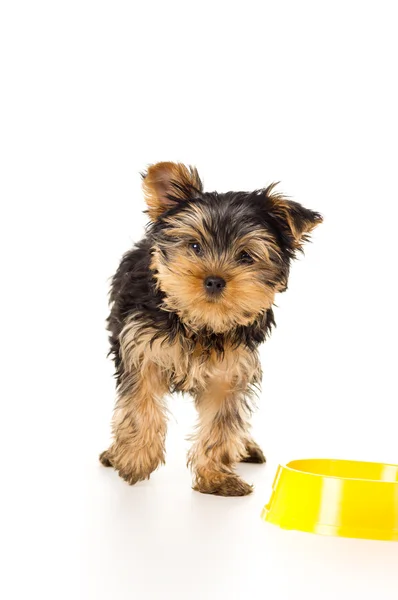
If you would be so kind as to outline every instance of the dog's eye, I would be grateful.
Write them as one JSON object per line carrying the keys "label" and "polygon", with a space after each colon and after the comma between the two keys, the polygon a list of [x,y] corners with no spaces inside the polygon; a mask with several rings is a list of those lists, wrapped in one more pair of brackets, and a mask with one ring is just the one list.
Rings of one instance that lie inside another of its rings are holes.
{"label": "dog's eye", "polygon": [[239,256],[239,262],[243,264],[252,264],[254,261],[252,257],[245,251],[242,251]]}
{"label": "dog's eye", "polygon": [[202,248],[200,244],[196,242],[192,242],[194,243],[190,243],[189,246],[195,253],[195,254],[200,255],[203,253]]}

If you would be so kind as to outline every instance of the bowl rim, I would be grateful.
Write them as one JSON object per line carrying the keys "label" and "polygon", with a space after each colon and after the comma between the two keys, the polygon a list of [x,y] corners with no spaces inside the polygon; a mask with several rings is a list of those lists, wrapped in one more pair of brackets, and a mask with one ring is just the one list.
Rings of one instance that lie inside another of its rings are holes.
{"label": "bowl rim", "polygon": [[324,461],[346,463],[356,463],[362,465],[378,465],[384,467],[392,467],[398,470],[398,464],[377,462],[378,461],[366,461],[345,459],[325,458],[304,458],[302,459],[295,459],[285,464],[287,465],[280,465],[280,469],[285,469],[292,472],[313,477],[316,477],[346,481],[372,482],[373,483],[379,484],[398,485],[398,481],[374,479],[362,477],[348,477],[325,474],[317,473],[293,467],[291,463],[304,462],[317,462]]}

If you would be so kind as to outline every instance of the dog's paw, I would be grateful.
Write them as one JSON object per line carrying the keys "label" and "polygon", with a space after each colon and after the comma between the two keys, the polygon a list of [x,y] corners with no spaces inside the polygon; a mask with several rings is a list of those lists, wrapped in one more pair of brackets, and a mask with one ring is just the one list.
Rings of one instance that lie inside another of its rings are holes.
{"label": "dog's paw", "polygon": [[138,482],[149,479],[152,472],[156,470],[159,466],[165,463],[163,449],[152,444],[151,446],[145,447],[139,451],[130,450],[126,452],[124,447],[122,452],[118,451],[118,447],[112,446],[101,454],[99,459],[102,464],[107,467],[113,467],[118,473],[120,477],[130,485],[133,485]]}
{"label": "dog's paw", "polygon": [[118,469],[118,473],[121,478],[130,485],[133,485],[141,481],[149,479],[151,472],[147,473],[131,470],[126,470]]}
{"label": "dog's paw", "polygon": [[106,450],[100,454],[99,459],[102,465],[106,467],[112,467],[113,465],[111,460],[111,456],[109,450]]}
{"label": "dog's paw", "polygon": [[266,462],[266,458],[261,449],[256,443],[250,443],[246,445],[247,456],[242,458],[241,462],[262,464]]}
{"label": "dog's paw", "polygon": [[151,473],[156,467],[155,465],[149,472],[145,472],[137,471],[130,467],[128,468],[125,467],[123,468],[118,465],[112,457],[110,450],[106,450],[100,454],[99,459],[102,465],[106,467],[113,467],[117,470],[120,477],[130,485],[133,485],[138,482],[149,478]]}
{"label": "dog's paw", "polygon": [[236,475],[217,474],[213,477],[197,477],[196,482],[193,489],[202,493],[223,496],[243,496],[248,495],[253,492],[253,487],[244,481]]}

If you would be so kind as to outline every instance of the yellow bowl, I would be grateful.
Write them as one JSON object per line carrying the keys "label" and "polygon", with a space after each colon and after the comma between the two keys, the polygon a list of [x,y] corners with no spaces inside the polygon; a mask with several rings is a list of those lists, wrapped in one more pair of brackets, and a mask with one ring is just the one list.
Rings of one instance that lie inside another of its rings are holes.
{"label": "yellow bowl", "polygon": [[261,515],[264,520],[284,528],[335,536],[398,541],[398,466],[388,464],[328,459],[309,459],[293,461],[284,466],[279,466],[274,482],[270,500],[263,510]]}

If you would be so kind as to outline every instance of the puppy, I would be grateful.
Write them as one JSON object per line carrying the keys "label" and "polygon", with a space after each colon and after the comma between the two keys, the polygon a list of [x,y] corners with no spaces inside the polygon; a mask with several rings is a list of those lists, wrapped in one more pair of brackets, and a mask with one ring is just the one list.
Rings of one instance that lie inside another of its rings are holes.
{"label": "puppy", "polygon": [[112,281],[110,297],[111,312],[108,321],[111,350],[116,367],[117,399],[113,421],[113,444],[99,457],[103,465],[114,467],[125,481],[131,484],[147,479],[156,468],[165,462],[166,410],[164,398],[169,391],[187,392],[194,398],[199,420],[188,459],[194,475],[194,489],[204,493],[226,496],[248,495],[253,489],[234,472],[234,465],[239,461],[263,463],[266,457],[251,436],[248,421],[251,411],[251,399],[262,378],[257,348],[266,338],[274,324],[273,307],[275,294],[286,290],[291,262],[314,227],[323,221],[320,214],[287,199],[275,189],[276,183],[255,192],[205,193],[196,168],[168,162],[152,165],[143,177],[143,186],[150,222],[146,237],[124,256]]}

